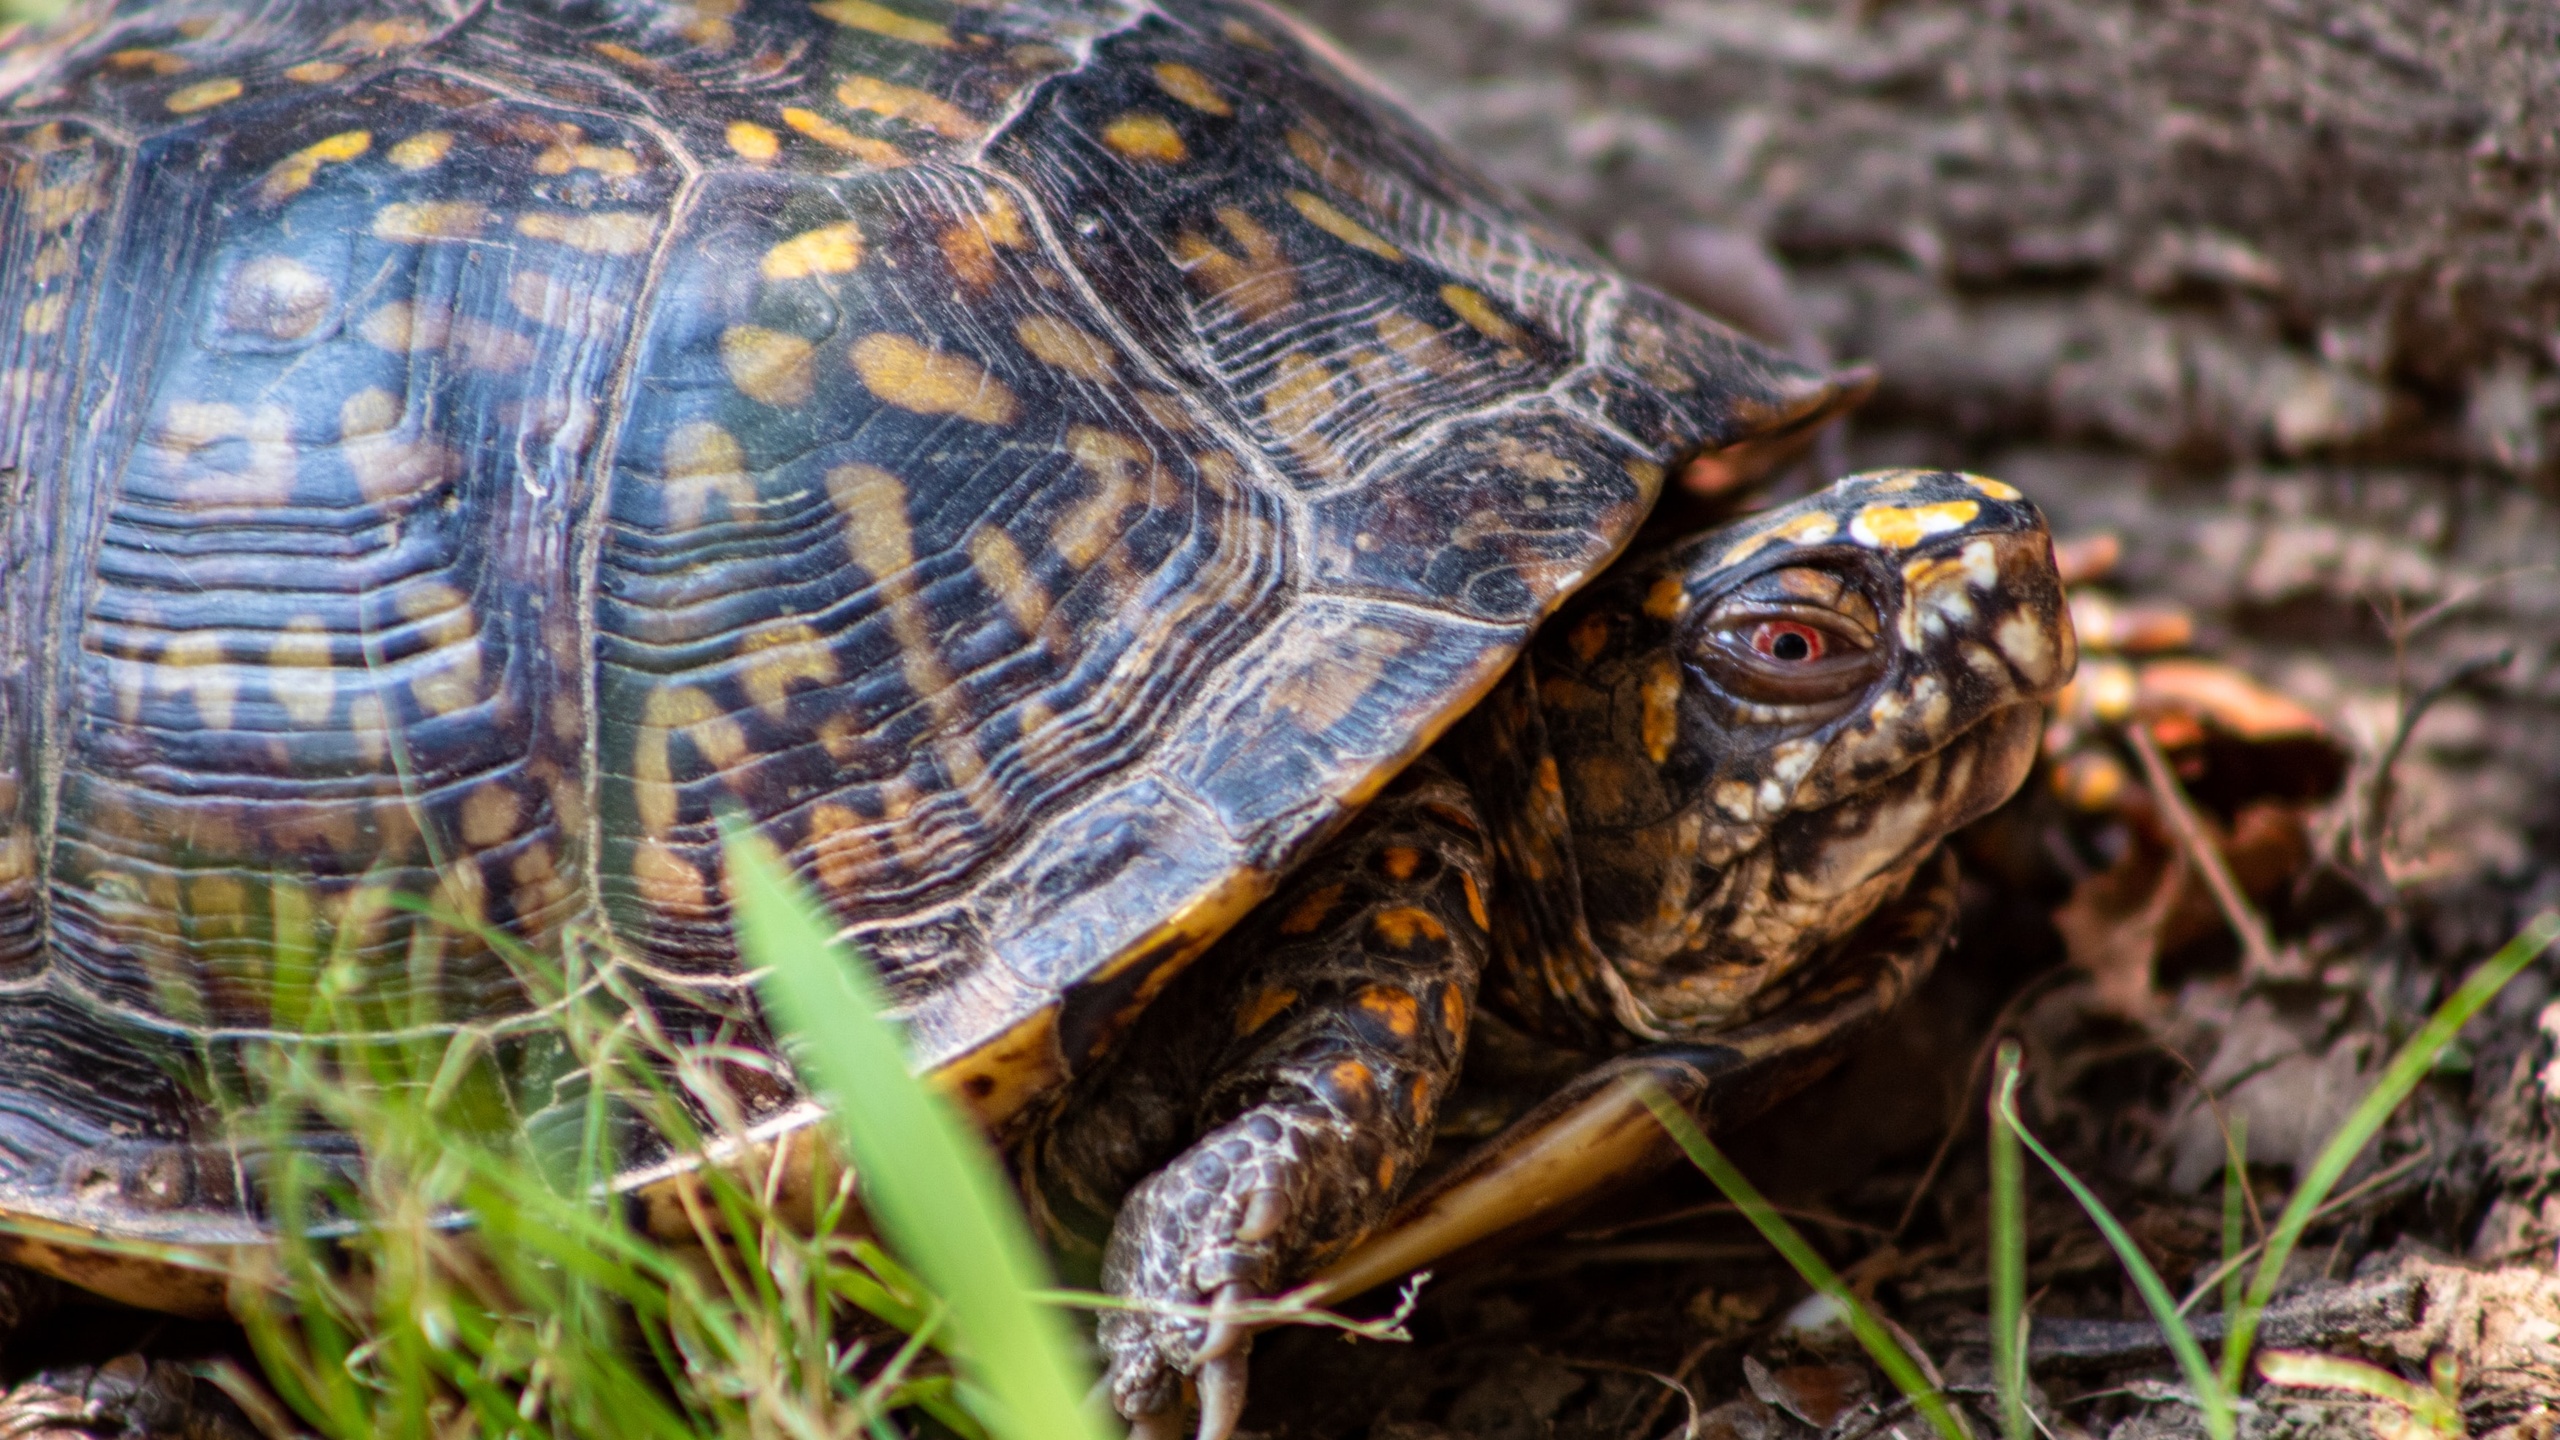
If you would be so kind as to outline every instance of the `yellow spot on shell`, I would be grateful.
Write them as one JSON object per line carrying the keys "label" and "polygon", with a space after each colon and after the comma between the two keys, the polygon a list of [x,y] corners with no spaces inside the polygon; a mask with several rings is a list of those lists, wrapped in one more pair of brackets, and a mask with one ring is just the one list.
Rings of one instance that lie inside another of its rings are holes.
{"label": "yellow spot on shell", "polygon": [[282,72],[288,79],[305,84],[320,84],[329,83],[341,78],[346,74],[349,67],[341,63],[326,61],[313,61],[292,66]]}
{"label": "yellow spot on shell", "polygon": [[1029,245],[1017,211],[1010,198],[1003,191],[989,190],[986,210],[941,231],[939,246],[955,275],[972,288],[983,289],[993,284],[996,275],[993,249],[998,246],[1017,249]]}
{"label": "yellow spot on shell", "polygon": [[583,143],[565,143],[552,146],[537,157],[534,167],[536,173],[546,175],[564,175],[579,169],[589,170],[610,178],[629,178],[638,174],[641,166],[638,157],[620,146],[602,146]]}
{"label": "yellow spot on shell", "polygon": [[270,645],[268,656],[270,692],[293,724],[313,728],[326,722],[334,704],[333,650],[322,619],[308,615],[294,617]]}
{"label": "yellow spot on shell", "polygon": [[1961,478],[1972,488],[1984,495],[1995,500],[2015,502],[2024,498],[2021,492],[2015,488],[1997,480],[1965,473]]}
{"label": "yellow spot on shell", "polygon": [[1297,991],[1274,986],[1258,993],[1237,1013],[1234,1033],[1240,1038],[1255,1034],[1288,1009],[1298,998]]}
{"label": "yellow spot on shell", "polygon": [[1230,304],[1248,320],[1267,320],[1289,306],[1296,294],[1294,272],[1277,241],[1250,213],[1233,206],[1224,206],[1215,211],[1222,227],[1244,253],[1242,259],[1194,232],[1185,232],[1175,238],[1174,253],[1181,266],[1208,297]]}
{"label": "yellow spot on shell", "polygon": [[351,160],[364,154],[371,147],[372,135],[368,130],[352,130],[337,134],[295,152],[269,169],[260,186],[260,197],[271,203],[287,198],[308,188],[323,165]]}
{"label": "yellow spot on shell", "polygon": [[875,137],[861,136],[812,111],[795,107],[787,107],[781,111],[782,118],[792,129],[831,148],[884,168],[895,168],[908,163],[908,156],[892,143]]}
{"label": "yellow spot on shell", "polygon": [[742,393],[764,405],[789,409],[805,404],[814,396],[815,378],[812,361],[815,345],[803,337],[758,326],[739,325],[726,328],[720,338],[721,361],[733,385]]}
{"label": "yellow spot on shell", "polygon": [[260,256],[242,265],[232,276],[223,299],[223,319],[230,328],[283,343],[307,339],[336,305],[336,289],[327,279],[288,256]]}
{"label": "yellow spot on shell", "polygon": [[907,337],[887,332],[875,332],[857,341],[850,352],[854,368],[866,386],[883,401],[921,414],[950,414],[989,425],[1009,424],[1014,417],[1017,403],[1009,389],[977,363],[963,356],[934,350]]}
{"label": "yellow spot on shell", "polygon": [[771,128],[745,120],[731,121],[726,128],[726,141],[733,153],[753,163],[764,163],[773,160],[779,154],[779,135]]}
{"label": "yellow spot on shell", "polygon": [[371,231],[378,239],[411,243],[476,237],[491,217],[487,206],[475,201],[395,202],[376,212]]}
{"label": "yellow spot on shell", "polygon": [[811,7],[816,14],[837,24],[909,43],[935,48],[951,48],[955,43],[946,26],[911,16],[868,0],[823,0]]}
{"label": "yellow spot on shell", "polygon": [[765,255],[759,268],[763,278],[770,281],[784,281],[820,275],[849,273],[858,267],[864,255],[864,239],[858,226],[850,220],[799,233],[775,245]]}
{"label": "yellow spot on shell", "polygon": [[50,335],[58,332],[68,314],[70,293],[63,291],[38,298],[22,308],[21,326],[28,334],[37,336]]}
{"label": "yellow spot on shell", "polygon": [[645,834],[662,835],[672,828],[678,815],[679,798],[674,781],[672,743],[678,736],[689,740],[703,759],[716,769],[726,769],[747,753],[743,729],[703,690],[685,685],[654,689],[646,700],[634,744],[632,775],[635,808]]}
{"label": "yellow spot on shell", "polygon": [[443,161],[450,152],[455,138],[451,131],[427,130],[410,136],[392,145],[385,156],[393,166],[406,171],[415,172],[432,168]]}
{"label": "yellow spot on shell", "polygon": [[515,229],[529,238],[556,242],[585,253],[626,256],[648,251],[655,233],[656,217],[645,212],[606,212],[580,213],[537,212],[519,217]]}
{"label": "yellow spot on shell", "polygon": [[1176,62],[1163,62],[1152,67],[1152,74],[1158,86],[1167,94],[1193,109],[1218,117],[1232,116],[1233,108],[1213,83],[1196,68]]}
{"label": "yellow spot on shell", "polygon": [[198,631],[181,634],[166,643],[159,661],[174,673],[161,683],[170,690],[190,693],[203,722],[211,729],[228,729],[232,725],[239,686],[237,672],[228,664],[219,633]]}
{"label": "yellow spot on shell", "polygon": [[243,83],[235,77],[217,77],[186,86],[171,93],[163,103],[170,113],[183,115],[196,113],[219,105],[238,97],[243,91]]}
{"label": "yellow spot on shell", "polygon": [[1036,315],[1018,322],[1015,334],[1026,350],[1043,362],[1084,379],[1097,382],[1110,380],[1118,362],[1118,352],[1107,342],[1058,317],[1049,315]]}
{"label": "yellow spot on shell", "polygon": [[1870,505],[1861,510],[1850,525],[1850,535],[1864,545],[1889,549],[1905,549],[1928,537],[1960,529],[1974,521],[1980,513],[1979,503],[1970,500],[1941,502],[1917,507]]}
{"label": "yellow spot on shell", "polygon": [[668,435],[662,458],[664,501],[671,526],[689,530],[703,519],[714,496],[724,500],[733,514],[750,510],[757,498],[756,484],[747,472],[742,448],[728,431],[709,421],[693,421],[680,425]]}
{"label": "yellow spot on shell", "polygon": [[136,47],[113,51],[104,58],[109,66],[120,71],[145,71],[158,76],[173,76],[190,68],[186,59],[168,51],[146,47]]}
{"label": "yellow spot on shell", "polygon": [[514,836],[521,814],[521,801],[513,790],[502,784],[491,782],[479,786],[466,796],[460,808],[459,831],[464,844],[476,850],[496,846]]}
{"label": "yellow spot on shell", "polygon": [[977,574],[1026,634],[1037,635],[1044,626],[1049,607],[1049,598],[1008,533],[990,525],[972,534],[967,547]]}
{"label": "yellow spot on shell", "polygon": [[740,682],[743,692],[768,716],[778,721],[786,717],[789,691],[794,684],[830,685],[840,679],[840,668],[832,651],[814,628],[803,622],[786,622],[759,627],[739,641],[740,654],[751,657]]}
{"label": "yellow spot on shell", "polygon": [[1404,252],[1325,200],[1309,192],[1292,189],[1285,193],[1289,203],[1308,221],[1354,247],[1393,262],[1405,260]]}
{"label": "yellow spot on shell", "polygon": [[1469,287],[1452,283],[1440,287],[1439,296],[1462,321],[1495,343],[1507,346],[1519,346],[1524,338],[1523,333],[1481,293]]}
{"label": "yellow spot on shell", "polygon": [[650,838],[639,845],[633,859],[633,879],[644,903],[662,914],[690,917],[709,913],[708,882],[702,871],[676,854],[673,849],[661,841]]}
{"label": "yellow spot on shell", "polygon": [[983,122],[951,102],[926,90],[891,83],[869,75],[855,75],[844,80],[837,88],[837,99],[850,109],[870,112],[920,125],[949,139],[971,139],[984,131]]}
{"label": "yellow spot on shell", "polygon": [[912,533],[906,512],[907,488],[899,477],[875,466],[856,464],[831,469],[826,480],[831,499],[847,522],[845,537],[851,558],[878,582],[899,576],[913,564]]}
{"label": "yellow spot on shell", "polygon": [[1167,119],[1151,112],[1133,111],[1122,115],[1104,127],[1101,137],[1106,146],[1125,158],[1141,162],[1170,164],[1188,159],[1188,152],[1180,134]]}
{"label": "yellow spot on shell", "polygon": [[1388,310],[1377,317],[1372,326],[1381,341],[1409,364],[1427,373],[1445,376],[1454,374],[1462,368],[1461,362],[1442,340],[1437,329],[1400,310]]}

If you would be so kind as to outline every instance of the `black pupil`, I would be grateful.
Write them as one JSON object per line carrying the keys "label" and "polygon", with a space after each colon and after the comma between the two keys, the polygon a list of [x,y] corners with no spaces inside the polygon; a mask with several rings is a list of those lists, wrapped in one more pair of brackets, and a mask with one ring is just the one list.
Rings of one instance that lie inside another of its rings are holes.
{"label": "black pupil", "polygon": [[1812,647],[1806,636],[1794,631],[1782,631],[1772,639],[1770,654],[1777,659],[1784,661],[1799,661],[1810,657]]}

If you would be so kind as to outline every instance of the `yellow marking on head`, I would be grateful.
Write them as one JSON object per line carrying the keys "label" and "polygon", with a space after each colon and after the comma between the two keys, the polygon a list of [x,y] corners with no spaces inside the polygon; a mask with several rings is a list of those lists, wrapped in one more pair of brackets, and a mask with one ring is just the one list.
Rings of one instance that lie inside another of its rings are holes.
{"label": "yellow marking on head", "polygon": [[661,913],[689,918],[709,914],[709,882],[701,870],[681,857],[660,839],[643,840],[635,852],[632,868],[633,880],[644,904]]}
{"label": "yellow marking on head", "polygon": [[728,430],[707,421],[690,421],[675,428],[666,439],[662,459],[664,500],[672,526],[687,530],[702,521],[714,496],[724,500],[733,516],[750,512],[758,497],[755,482],[747,472],[742,448]]}
{"label": "yellow marking on head", "polygon": [[477,787],[465,797],[459,812],[459,834],[465,845],[475,850],[493,847],[515,836],[521,814],[521,798],[510,788],[498,782],[488,782]]}
{"label": "yellow marking on head", "polygon": [[2047,678],[2052,671],[2055,652],[2048,626],[2023,607],[2013,610],[1999,622],[1994,631],[1995,642],[2021,674],[2032,682]]}
{"label": "yellow marking on head", "polygon": [[282,72],[285,77],[298,83],[311,84],[329,83],[341,78],[346,74],[349,67],[341,63],[325,61],[310,61],[290,67]]}
{"label": "yellow marking on head", "polygon": [[1121,115],[1102,128],[1101,138],[1106,146],[1126,159],[1145,163],[1166,164],[1180,163],[1188,158],[1188,150],[1178,130],[1163,116],[1148,111],[1132,111]]}
{"label": "yellow marking on head", "polygon": [[828,147],[882,168],[896,168],[907,164],[909,157],[893,143],[873,137],[859,135],[812,111],[795,107],[786,107],[779,113],[790,128]]}
{"label": "yellow marking on head", "polygon": [[913,17],[868,0],[821,0],[810,8],[820,16],[841,25],[908,43],[934,48],[951,48],[955,43],[947,28],[940,24]]}
{"label": "yellow marking on head", "polygon": [[1463,322],[1497,344],[1509,347],[1519,347],[1526,338],[1524,332],[1507,318],[1481,293],[1467,286],[1453,283],[1440,287],[1439,297]]}
{"label": "yellow marking on head", "polygon": [[853,75],[840,83],[836,92],[838,100],[850,109],[870,112],[920,125],[948,138],[961,140],[974,139],[986,128],[983,121],[944,98],[925,90],[891,83],[868,75]]}
{"label": "yellow marking on head", "polygon": [[1195,110],[1221,118],[1233,115],[1233,107],[1209,78],[1193,67],[1177,62],[1162,62],[1152,67],[1151,73],[1158,87],[1171,97]]}
{"label": "yellow marking on head", "polygon": [[734,154],[752,163],[762,164],[772,161],[779,154],[779,138],[777,132],[766,126],[745,120],[733,120],[726,126],[725,136],[728,146]]}
{"label": "yellow marking on head", "polygon": [[244,89],[241,80],[231,77],[218,77],[195,83],[172,92],[164,102],[165,108],[173,114],[186,115],[212,108],[238,97]]}
{"label": "yellow marking on head", "polygon": [[835,683],[842,675],[833,650],[813,627],[803,622],[789,621],[763,625],[745,635],[738,644],[738,653],[750,660],[739,683],[750,700],[777,722],[787,716],[789,691],[796,681],[822,686]]}
{"label": "yellow marking on head", "polygon": [[1113,376],[1119,357],[1112,345],[1062,318],[1051,315],[1035,315],[1018,322],[1015,335],[1027,351],[1044,363],[1089,381],[1104,382]]}
{"label": "yellow marking on head", "polygon": [[1897,550],[1908,548],[1924,538],[1957,530],[1973,522],[1980,513],[1980,505],[1972,500],[1940,502],[1911,508],[1873,503],[1860,511],[1849,527],[1850,536],[1865,546]]}
{"label": "yellow marking on head", "polygon": [[1009,424],[1016,415],[1016,399],[1003,382],[965,356],[934,350],[905,336],[877,331],[858,340],[851,349],[852,364],[868,389],[883,401],[920,414],[950,414],[991,426]]}
{"label": "yellow marking on head", "polygon": [[1354,247],[1392,262],[1401,262],[1406,258],[1403,251],[1323,199],[1307,191],[1292,189],[1285,193],[1289,203],[1308,221]]}
{"label": "yellow marking on head", "polygon": [[864,236],[856,223],[849,220],[802,232],[778,243],[765,253],[759,272],[767,281],[784,281],[818,276],[849,273],[858,267],[865,253]]}
{"label": "yellow marking on head", "polygon": [[2024,498],[2021,492],[2011,486],[1996,480],[1972,474],[1963,474],[1959,477],[1969,486],[1985,496],[1997,500],[2015,502]]}
{"label": "yellow marking on head", "polygon": [[1409,879],[1419,868],[1421,854],[1417,849],[1407,846],[1388,846],[1379,852],[1379,861],[1383,870],[1391,879],[1402,880]]}
{"label": "yellow marking on head", "polygon": [[371,231],[380,240],[408,243],[475,238],[492,217],[488,207],[478,201],[447,201],[395,202],[376,212]]}
{"label": "yellow marking on head", "polygon": [[1259,992],[1236,1014],[1233,1033],[1240,1039],[1256,1033],[1289,1008],[1298,998],[1297,991],[1281,987],[1270,987]]}
{"label": "yellow marking on head", "polygon": [[168,51],[145,47],[134,47],[111,52],[104,58],[111,68],[121,71],[145,71],[164,77],[182,73],[191,67],[186,59]]}
{"label": "yellow marking on head", "polygon": [[1409,905],[1381,910],[1371,920],[1372,933],[1391,948],[1400,949],[1408,948],[1418,940],[1440,941],[1448,938],[1445,926],[1427,910]]}
{"label": "yellow marking on head", "polygon": [[1674,621],[1685,611],[1690,600],[1680,577],[1667,575],[1658,579],[1650,588],[1643,606],[1644,613],[1651,618],[1663,621]]}
{"label": "yellow marking on head", "polygon": [[1668,656],[1656,660],[1646,673],[1642,697],[1641,738],[1648,755],[1657,766],[1666,762],[1679,735],[1679,702],[1682,691],[1681,668]]}
{"label": "yellow marking on head", "polygon": [[260,198],[272,204],[308,189],[322,165],[351,160],[365,153],[371,147],[372,135],[368,130],[352,130],[337,134],[295,152],[269,169],[260,186]]}
{"label": "yellow marking on head", "polygon": [[971,534],[967,547],[978,576],[1027,635],[1039,635],[1047,619],[1050,601],[1042,585],[1030,572],[1022,554],[1009,535],[993,525],[985,525]]}
{"label": "yellow marking on head", "polygon": [[1783,541],[1799,544],[1812,544],[1826,541],[1838,532],[1837,522],[1826,512],[1811,511],[1770,529],[1748,536],[1727,549],[1717,562],[1720,568],[1738,565],[1771,544]]}
{"label": "yellow marking on head", "polygon": [[1296,296],[1295,273],[1278,243],[1250,213],[1233,206],[1222,206],[1215,212],[1222,227],[1243,252],[1243,259],[1197,234],[1187,231],[1176,237],[1173,248],[1177,261],[1207,297],[1227,302],[1248,320],[1268,320],[1286,308]]}
{"label": "yellow marking on head", "polygon": [[1300,936],[1314,933],[1323,926],[1344,891],[1344,885],[1337,883],[1311,891],[1283,917],[1277,932],[1285,936]]}
{"label": "yellow marking on head", "polygon": [[451,132],[442,130],[426,130],[410,136],[392,145],[385,156],[393,166],[405,171],[416,172],[432,168],[442,162],[451,151],[455,138]]}
{"label": "yellow marking on head", "polygon": [[758,403],[778,408],[796,408],[814,397],[815,377],[812,361],[815,345],[801,336],[752,325],[735,325],[723,331],[720,341],[721,362],[735,388]]}
{"label": "yellow marking on head", "polygon": [[[1459,871],[1462,887],[1466,897],[1470,917],[1479,930],[1490,931],[1490,917],[1480,888],[1473,874],[1464,868]],[[1458,1027],[1453,1021],[1453,1029]]]}
{"label": "yellow marking on head", "polygon": [[334,706],[333,648],[324,622],[315,615],[295,616],[270,645],[267,658],[269,689],[290,720],[298,726],[315,727],[325,723]]}
{"label": "yellow marking on head", "polygon": [[656,216],[631,210],[580,213],[535,212],[521,216],[516,223],[517,232],[529,238],[563,244],[584,253],[623,256],[639,255],[649,250],[655,234]]}

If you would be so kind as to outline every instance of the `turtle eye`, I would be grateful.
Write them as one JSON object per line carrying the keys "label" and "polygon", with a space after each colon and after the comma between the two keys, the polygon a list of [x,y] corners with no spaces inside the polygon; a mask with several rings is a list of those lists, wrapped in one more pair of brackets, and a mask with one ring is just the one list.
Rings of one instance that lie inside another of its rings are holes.
{"label": "turtle eye", "polygon": [[1812,626],[1790,620],[1765,621],[1752,630],[1749,640],[1750,648],[1757,654],[1782,663],[1801,663],[1817,661],[1824,657],[1829,647],[1823,632]]}
{"label": "turtle eye", "polygon": [[1707,677],[1736,699],[1767,705],[1820,706],[1847,702],[1865,690],[1886,663],[1873,635],[1853,616],[1828,607],[1736,596],[1708,618],[1695,653]]}

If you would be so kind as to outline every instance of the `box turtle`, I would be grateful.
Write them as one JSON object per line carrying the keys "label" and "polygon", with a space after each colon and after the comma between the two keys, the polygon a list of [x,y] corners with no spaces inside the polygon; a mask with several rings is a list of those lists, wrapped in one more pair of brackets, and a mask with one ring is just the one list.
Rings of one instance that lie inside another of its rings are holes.
{"label": "box turtle", "polygon": [[[1551,1209],[1652,1154],[1615,1078],[1638,1069],[1720,1118],[1795,1085],[1926,970],[1953,911],[1938,839],[2016,785],[2075,651],[2039,514],[2001,483],[1937,471],[1869,474],[1702,536],[1638,531],[1675,471],[1722,484],[1783,460],[1867,383],[1799,368],[1630,281],[1522,215],[1303,28],[1249,2],[953,4],[938,0],[162,0],[92,5],[0,54],[0,466],[8,476],[0,692],[0,1253],[112,1297],[178,1311],[219,1308],[218,1289],[121,1241],[221,1252],[265,1237],[256,1148],[228,1134],[205,1082],[247,1043],[285,1038],[277,941],[289,914],[348,957],[364,994],[512,1036],[524,1002],[505,964],[465,935],[413,968],[417,913],[354,900],[398,888],[538,948],[599,936],[680,1034],[760,1036],[730,938],[714,823],[734,809],[785,851],[877,963],[924,1067],[1004,1137],[1057,1234],[1104,1234],[1106,1280],[1136,1298],[1208,1303],[1324,1275],[1338,1292]],[[1592,1075],[1404,1203],[1480,1000],[1521,1030],[1592,1054]],[[1244,1337],[1164,1308],[1104,1322],[1118,1406],[1162,1429],[1197,1374],[1211,1432],[1232,1426]],[[816,1111],[778,1083],[748,1095],[755,1143],[783,1145]],[[646,1213],[687,1162],[642,1146],[627,1176]]]}

